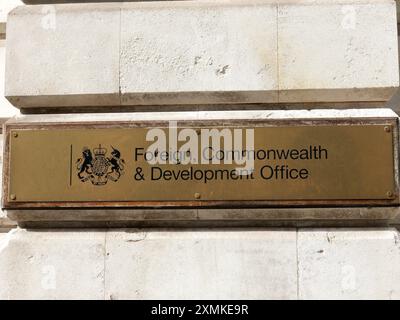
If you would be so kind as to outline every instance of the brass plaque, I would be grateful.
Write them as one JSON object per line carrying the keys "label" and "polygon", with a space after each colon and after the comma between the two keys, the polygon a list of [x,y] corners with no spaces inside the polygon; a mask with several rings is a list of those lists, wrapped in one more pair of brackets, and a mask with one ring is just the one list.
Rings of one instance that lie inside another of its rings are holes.
{"label": "brass plaque", "polygon": [[[381,123],[343,123],[333,120],[292,123],[282,122],[233,122],[216,124],[204,122],[178,123],[176,127],[168,127],[168,123],[160,124],[143,123],[47,126],[8,126],[7,131],[7,145],[5,153],[4,208],[55,206],[59,207],[151,207],[174,206],[198,207],[207,206],[285,206],[370,204],[387,205],[398,201],[397,192],[395,146],[397,124],[392,120]],[[189,140],[192,146],[189,150],[181,147]],[[182,130],[186,130],[184,140],[180,136]],[[220,146],[212,144],[218,139]],[[162,139],[163,133],[166,139],[164,145]],[[254,142],[249,143],[252,134]]]}

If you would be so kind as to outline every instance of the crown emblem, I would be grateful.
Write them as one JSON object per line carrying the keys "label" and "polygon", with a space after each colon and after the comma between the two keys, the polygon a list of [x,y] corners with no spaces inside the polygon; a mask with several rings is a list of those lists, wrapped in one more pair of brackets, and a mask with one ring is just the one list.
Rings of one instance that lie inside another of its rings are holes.
{"label": "crown emblem", "polygon": [[97,156],[105,156],[107,152],[107,149],[106,148],[102,148],[100,143],[98,148],[94,148],[93,151],[96,157]]}

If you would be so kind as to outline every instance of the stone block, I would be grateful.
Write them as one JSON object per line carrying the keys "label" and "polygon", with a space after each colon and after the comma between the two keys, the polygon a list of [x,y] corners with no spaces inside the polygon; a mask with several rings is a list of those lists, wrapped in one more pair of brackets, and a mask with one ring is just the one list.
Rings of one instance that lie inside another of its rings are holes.
{"label": "stone block", "polygon": [[283,2],[263,0],[230,2],[220,1],[179,1],[43,5],[19,7],[9,15],[8,34],[6,97],[15,105],[22,108],[45,107],[89,107],[176,105],[204,105],[280,103],[338,103],[359,101],[358,103],[383,103],[393,95],[398,86],[397,27],[395,2],[388,0],[343,0],[317,2],[308,0]]}
{"label": "stone block", "polygon": [[217,230],[213,231],[199,230],[155,230],[149,231],[129,229],[123,231],[107,232],[106,259],[105,267],[107,275],[105,285],[106,299],[272,299],[297,299],[296,230]]}
{"label": "stone block", "polygon": [[12,106],[12,104],[4,97],[5,77],[5,57],[6,55],[5,40],[0,40],[0,123],[4,122],[7,119],[19,113],[18,109]]}
{"label": "stone block", "polygon": [[121,31],[121,68],[120,73],[122,104],[132,105],[143,104],[172,104],[270,102],[277,102],[277,54],[276,5],[267,2],[254,5],[246,2],[230,3],[217,1],[213,2],[169,2],[153,4],[126,4],[122,6]]}
{"label": "stone block", "polygon": [[400,271],[399,267],[400,261],[400,241],[399,231],[392,229],[327,229],[323,230],[313,229],[300,229],[298,234],[299,284],[299,299],[400,299]]}
{"label": "stone block", "polygon": [[301,1],[293,3],[280,4],[278,11],[278,30],[279,98],[279,102],[343,101],[386,101],[396,92],[398,85],[398,61],[396,5],[394,1],[323,1],[318,4],[311,4],[306,1]]}
{"label": "stone block", "polygon": [[194,229],[115,229],[111,231],[75,230],[30,230],[16,229],[7,233],[0,233],[0,299],[233,299],[399,299],[400,295],[400,235],[398,230],[389,228],[359,229],[288,229],[242,229],[222,229],[215,230]]}
{"label": "stone block", "polygon": [[120,14],[118,4],[107,4],[98,5],[79,4],[73,5],[47,6],[22,6],[15,9],[9,14],[7,44],[6,85],[5,94],[12,105],[30,107],[28,106],[87,105],[119,105],[119,99],[119,42]]}
{"label": "stone block", "polygon": [[16,229],[0,237],[0,299],[104,299],[104,250],[105,232],[77,231],[47,230],[38,232]]}
{"label": "stone block", "polygon": [[23,4],[21,0],[5,0],[0,3],[0,35],[5,33],[6,28],[5,28],[7,20],[7,16],[8,14],[11,10],[19,5]]}

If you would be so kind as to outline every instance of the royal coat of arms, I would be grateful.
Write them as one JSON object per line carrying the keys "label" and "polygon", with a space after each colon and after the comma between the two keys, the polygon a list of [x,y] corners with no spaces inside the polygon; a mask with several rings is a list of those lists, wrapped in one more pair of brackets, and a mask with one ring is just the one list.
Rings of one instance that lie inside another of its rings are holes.
{"label": "royal coat of arms", "polygon": [[110,180],[114,182],[118,181],[123,173],[125,161],[121,159],[121,155],[120,151],[111,146],[112,149],[110,157],[107,157],[107,149],[99,145],[98,149],[94,147],[93,152],[87,147],[84,147],[82,151],[82,158],[77,159],[77,165],[78,177],[82,182],[91,181],[92,184],[98,186],[105,185]]}

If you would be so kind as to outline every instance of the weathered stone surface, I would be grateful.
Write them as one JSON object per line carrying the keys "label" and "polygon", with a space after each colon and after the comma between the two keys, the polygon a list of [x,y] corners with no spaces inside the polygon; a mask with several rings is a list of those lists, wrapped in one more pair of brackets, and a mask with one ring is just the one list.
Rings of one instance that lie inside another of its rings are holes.
{"label": "weathered stone surface", "polygon": [[107,232],[106,281],[106,299],[295,299],[297,294],[296,237],[295,230],[270,231],[266,230],[220,230],[210,231],[182,230],[136,231],[131,229],[124,232]]}
{"label": "weathered stone surface", "polygon": [[284,208],[242,209],[150,209],[132,210],[126,209],[120,210],[104,209],[90,210],[78,209],[70,210],[66,209],[28,210],[7,210],[8,217],[27,227],[59,226],[74,227],[90,226],[99,227],[122,227],[167,226],[203,227],[226,226],[344,226],[383,226],[391,224],[398,224],[400,220],[400,209],[396,207],[375,207],[371,208],[355,207],[346,207],[342,208]]}
{"label": "weathered stone surface", "polygon": [[389,108],[381,108],[353,109],[349,108],[345,109],[320,109],[316,108],[311,110],[236,110],[214,111],[169,112],[154,112],[116,113],[99,113],[55,114],[28,114],[30,115],[19,114],[7,122],[16,124],[27,123],[35,123],[48,122],[52,123],[69,122],[77,123],[82,122],[109,121],[165,121],[174,120],[178,121],[185,120],[203,120],[254,119],[268,119],[272,120],[285,119],[312,119],[331,118],[335,119],[346,118],[395,118],[399,116]]}
{"label": "weathered stone surface", "polygon": [[16,229],[8,233],[0,233],[0,299],[191,299],[400,299],[400,253],[399,230],[387,228],[359,229],[291,229],[217,229],[213,230],[195,229],[119,229],[111,231],[100,230],[96,231],[41,230],[31,231]]}
{"label": "weathered stone surface", "polygon": [[[361,101],[388,100],[397,90],[398,83],[397,28],[396,9],[394,1],[375,1],[323,2],[318,5],[310,5],[300,1],[295,4],[280,4],[278,11],[278,41],[280,102],[313,101],[345,101],[356,100]],[[316,91],[316,84],[321,90]]]}
{"label": "weathered stone surface", "polygon": [[7,119],[13,116],[18,113],[19,113],[18,109],[12,106],[10,102],[4,97],[5,77],[5,54],[6,56],[5,40],[0,40],[0,123],[2,123]]}
{"label": "weathered stone surface", "polygon": [[295,299],[297,295],[296,244],[296,230],[218,230],[214,231],[194,230],[158,230],[128,229],[109,232],[85,230],[81,232],[61,230],[57,231],[44,230],[40,231],[29,231],[18,229],[0,237],[0,299],[155,299],[159,298],[170,299],[208,298],[223,299],[247,298],[264,299]]}
{"label": "weathered stone surface", "polygon": [[276,6],[270,3],[254,5],[247,5],[242,2],[237,5],[215,1],[215,3],[181,3],[171,2],[160,5],[142,5],[140,9],[136,4],[127,4],[122,7],[121,60],[120,80],[121,82],[122,104],[149,104],[234,102],[238,103],[249,102],[277,102],[277,76],[276,45],[277,41]]}
{"label": "weathered stone surface", "polygon": [[4,96],[4,92],[5,82],[4,84],[5,76],[5,58],[6,52],[4,39],[6,35],[6,26],[7,16],[10,10],[19,5],[23,3],[19,0],[4,0],[0,2],[0,123],[4,122],[5,119],[10,117],[14,115],[18,110],[12,106]]}
{"label": "weathered stone surface", "polygon": [[41,232],[31,232],[21,229],[16,229],[0,237],[0,299],[104,299],[104,252],[105,232],[92,232],[85,230],[78,232],[52,231],[48,230]]}
{"label": "weathered stone surface", "polygon": [[324,230],[300,229],[298,233],[299,281],[299,299],[400,299],[400,294],[400,239],[399,232],[395,229],[330,229]]}
{"label": "weathered stone surface", "polygon": [[[240,1],[215,1],[211,2],[179,1],[52,5],[22,7],[13,11],[9,16],[6,96],[14,105],[25,108],[32,107],[146,105],[178,105],[240,103],[340,102],[347,101],[380,102],[388,100],[398,85],[396,8],[393,1],[359,0],[311,2],[307,0],[290,2],[260,0],[256,2]],[[351,23],[355,13],[355,28]],[[349,9],[351,17],[347,18]]]}
{"label": "weathered stone surface", "polygon": [[4,122],[8,118],[17,113],[17,109],[12,106],[4,96],[4,92],[5,82],[4,84],[5,76],[5,57],[6,53],[5,44],[5,40],[1,40],[5,38],[6,28],[7,15],[11,9],[23,3],[19,0],[9,0],[0,2],[0,123]]}
{"label": "weathered stone surface", "polygon": [[6,29],[6,26],[7,16],[10,11],[17,6],[22,4],[22,0],[2,0],[0,4],[0,38],[4,38]]}
{"label": "weathered stone surface", "polygon": [[119,56],[118,52],[119,44],[120,12],[117,4],[88,5],[83,4],[56,7],[52,6],[22,6],[15,9],[9,14],[8,29],[6,77],[6,97],[16,106],[46,105],[119,105]]}

